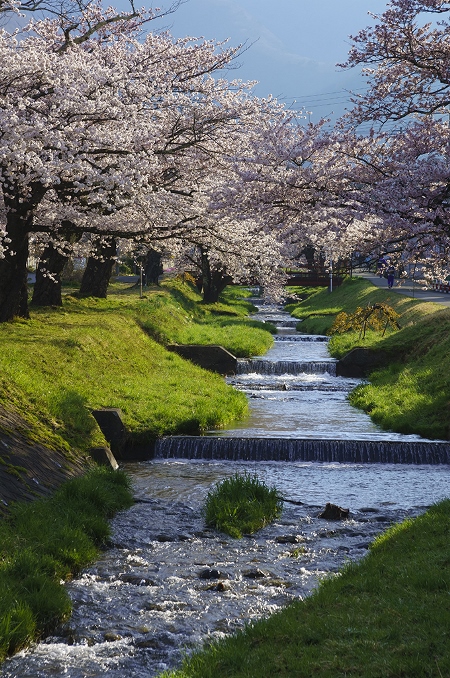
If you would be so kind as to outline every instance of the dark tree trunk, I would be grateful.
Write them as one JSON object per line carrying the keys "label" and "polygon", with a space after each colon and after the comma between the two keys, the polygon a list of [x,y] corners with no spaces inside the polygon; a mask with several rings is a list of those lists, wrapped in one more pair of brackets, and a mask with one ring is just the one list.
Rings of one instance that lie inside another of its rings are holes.
{"label": "dark tree trunk", "polygon": [[143,268],[145,279],[145,284],[152,284],[159,285],[159,276],[163,274],[162,258],[162,254],[152,249],[150,249],[147,254],[144,263]]}
{"label": "dark tree trunk", "polygon": [[28,246],[28,232],[18,224],[16,228],[8,228],[8,236],[11,241],[9,244],[11,251],[6,252],[4,259],[0,259],[0,322],[5,322],[11,320],[15,317],[29,318],[28,306],[27,263],[29,251]]}
{"label": "dark tree trunk", "polygon": [[0,322],[6,322],[11,320],[15,317],[29,318],[28,303],[27,264],[29,253],[29,233],[32,228],[33,218],[33,210],[45,194],[45,189],[39,184],[29,186],[29,192],[27,202],[13,184],[3,182],[3,196],[7,214],[6,227],[6,235],[9,240],[8,248],[3,259],[0,259]]}
{"label": "dark tree trunk", "polygon": [[62,227],[61,233],[67,244],[66,248],[63,242],[58,250],[52,243],[48,244],[40,258],[39,264],[36,273],[36,279],[31,304],[35,306],[62,306],[62,279],[63,271],[69,259],[71,250],[70,245],[80,240],[82,234],[73,232],[74,226],[68,220],[62,223]]}
{"label": "dark tree trunk", "polygon": [[89,257],[80,288],[80,296],[85,297],[89,297],[106,298],[108,285],[115,261],[116,251],[116,242],[113,237],[97,239],[96,252],[95,256]]}
{"label": "dark tree trunk", "polygon": [[326,266],[326,262],[322,253],[317,251],[315,248],[308,244],[301,252],[306,257],[309,270],[316,273],[318,276],[327,274]]}
{"label": "dark tree trunk", "polygon": [[204,288],[203,296],[205,303],[216,303],[219,299],[220,293],[224,290],[226,286],[232,283],[233,279],[232,277],[226,274],[221,271],[213,271],[210,284],[207,289]]}
{"label": "dark tree trunk", "polygon": [[34,306],[62,306],[61,279],[63,269],[68,260],[68,256],[60,252],[50,243],[45,249],[41,257],[36,273],[36,279],[31,304]]}
{"label": "dark tree trunk", "polygon": [[226,286],[232,282],[232,277],[226,274],[226,272],[222,270],[211,270],[210,264],[207,251],[200,247],[203,285],[203,300],[207,303],[217,303],[220,294]]}

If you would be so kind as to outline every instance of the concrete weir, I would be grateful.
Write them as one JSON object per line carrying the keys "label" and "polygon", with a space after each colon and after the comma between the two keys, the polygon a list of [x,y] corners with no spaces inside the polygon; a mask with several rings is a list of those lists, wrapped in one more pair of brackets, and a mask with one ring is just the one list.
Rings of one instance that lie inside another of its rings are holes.
{"label": "concrete weir", "polygon": [[155,458],[182,458],[186,459],[264,461],[313,461],[318,462],[408,464],[450,464],[450,443],[445,442],[423,441],[350,440],[271,438],[240,438],[185,436],[174,436],[160,439],[155,444]]}

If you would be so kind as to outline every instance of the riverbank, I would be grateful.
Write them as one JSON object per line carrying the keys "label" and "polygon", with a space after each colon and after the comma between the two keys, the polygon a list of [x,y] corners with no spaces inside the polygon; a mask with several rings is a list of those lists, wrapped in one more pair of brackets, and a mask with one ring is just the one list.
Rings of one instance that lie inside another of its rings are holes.
{"label": "riverbank", "polygon": [[[125,283],[114,285],[107,300],[78,298],[65,295],[63,308],[34,309],[31,320],[0,324],[0,438],[0,504],[4,509],[10,501],[37,496],[55,488],[61,480],[80,473],[91,464],[90,450],[109,445],[91,412],[96,409],[119,408],[127,433],[129,446],[148,445],[160,435],[182,433],[198,434],[204,429],[219,428],[247,413],[247,401],[245,396],[226,385],[220,375],[204,370],[166,349],[172,344],[220,344],[236,356],[248,356],[264,353],[273,341],[268,327],[247,318],[252,307],[234,287],[222,303],[205,305],[193,286],[177,278],[145,291],[144,298],[140,298],[139,291]],[[28,463],[30,459],[40,459],[46,468],[41,472]]]}
{"label": "riverbank", "polygon": [[266,619],[253,623],[244,630],[208,647],[186,659],[180,670],[162,674],[163,678],[215,678],[222,675],[231,678],[294,678],[336,678],[346,676],[362,678],[441,678],[450,675],[450,654],[449,643],[450,613],[448,603],[450,576],[448,565],[448,533],[450,521],[450,499],[433,507],[422,516],[394,526],[372,543],[369,554],[357,564],[350,563],[337,575],[323,581],[314,593],[303,601],[296,602]]}
{"label": "riverbank", "polygon": [[247,318],[253,306],[245,300],[245,293],[232,288],[220,303],[205,305],[193,286],[178,278],[146,290],[142,299],[138,290],[124,283],[113,285],[108,300],[82,299],[66,294],[62,308],[34,309],[31,320],[20,320],[0,325],[0,515],[4,514],[0,524],[0,659],[47,633],[70,613],[70,602],[60,582],[91,562],[106,543],[108,532],[107,518],[120,508],[130,505],[131,496],[121,473],[107,475],[95,468],[91,450],[109,446],[91,411],[98,408],[119,408],[127,430],[128,444],[147,444],[164,433],[197,433],[206,428],[220,427],[247,412],[246,397],[225,384],[222,376],[202,369],[166,349],[173,343],[220,344],[237,355],[249,356],[265,352],[272,343],[270,328]]}
{"label": "riverbank", "polygon": [[348,314],[354,313],[357,309],[376,304],[386,304],[398,314],[399,331],[390,325],[385,332],[368,329],[363,338],[359,330],[332,335],[329,345],[331,355],[339,359],[357,347],[365,350],[368,356],[373,355],[377,358],[378,366],[371,371],[370,383],[357,388],[350,396],[350,402],[368,413],[374,421],[384,429],[407,434],[418,434],[426,438],[446,440],[450,439],[450,350],[450,308],[444,308],[438,304],[412,298],[375,287],[368,281],[357,277],[346,281],[330,295],[326,289],[316,291],[301,303],[289,304],[288,309],[292,315],[302,321],[298,326],[299,331],[329,334],[338,313],[344,311]]}
{"label": "riverbank", "polygon": [[40,499],[32,503],[20,502],[10,507],[8,518],[0,521],[0,661],[53,630],[56,624],[70,617],[72,604],[66,588],[61,585],[61,581],[70,578],[97,558],[101,549],[106,547],[110,531],[109,520],[117,511],[131,506],[133,501],[128,479],[123,472],[104,468],[98,468],[65,483],[49,497]]}

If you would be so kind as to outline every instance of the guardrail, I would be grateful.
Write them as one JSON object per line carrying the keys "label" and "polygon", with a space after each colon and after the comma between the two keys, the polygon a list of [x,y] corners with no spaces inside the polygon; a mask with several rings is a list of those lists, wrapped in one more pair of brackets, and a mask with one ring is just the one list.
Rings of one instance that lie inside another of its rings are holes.
{"label": "guardrail", "polygon": [[435,291],[443,292],[445,293],[449,293],[450,291],[450,282],[442,282],[438,283],[434,283],[431,288]]}
{"label": "guardrail", "polygon": [[[329,286],[330,282],[330,275],[319,275],[315,273],[302,273],[286,271],[288,278],[284,284],[288,286]],[[333,275],[333,287],[337,287],[342,284],[343,278],[337,275]]]}

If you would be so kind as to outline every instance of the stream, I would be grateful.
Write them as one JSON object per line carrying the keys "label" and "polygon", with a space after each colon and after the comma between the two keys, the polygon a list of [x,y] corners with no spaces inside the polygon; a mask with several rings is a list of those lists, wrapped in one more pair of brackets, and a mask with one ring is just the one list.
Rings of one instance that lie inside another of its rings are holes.
{"label": "stream", "polygon": [[[295,334],[292,318],[276,309],[264,308],[259,316],[276,322],[280,329],[273,348],[263,358],[240,362],[238,373],[228,381],[248,394],[251,410],[248,420],[200,439],[176,437],[162,442],[156,459],[124,466],[132,479],[136,504],[113,519],[111,542],[98,561],[66,586],[73,601],[73,617],[52,636],[6,661],[0,671],[4,678],[46,678],[50,676],[130,678],[152,678],[165,669],[177,667],[185,653],[204,642],[222,638],[251,621],[271,614],[293,600],[305,598],[323,578],[334,576],[345,563],[363,558],[374,538],[392,524],[423,512],[428,506],[448,495],[448,464],[358,463],[296,459],[280,461],[255,455],[252,459],[239,458],[240,445],[253,440],[288,443],[297,439],[378,444],[427,444],[416,436],[402,436],[379,430],[365,414],[349,406],[346,395],[359,381],[334,377],[335,361],[328,355],[326,338]],[[255,474],[287,499],[280,519],[253,535],[237,541],[206,527],[200,512],[207,493],[216,482],[243,471]],[[333,522],[318,517],[328,501],[350,509],[350,520]],[[214,446],[233,439],[238,451],[232,459],[214,458]],[[209,443],[208,458],[193,451],[196,441]]]}

